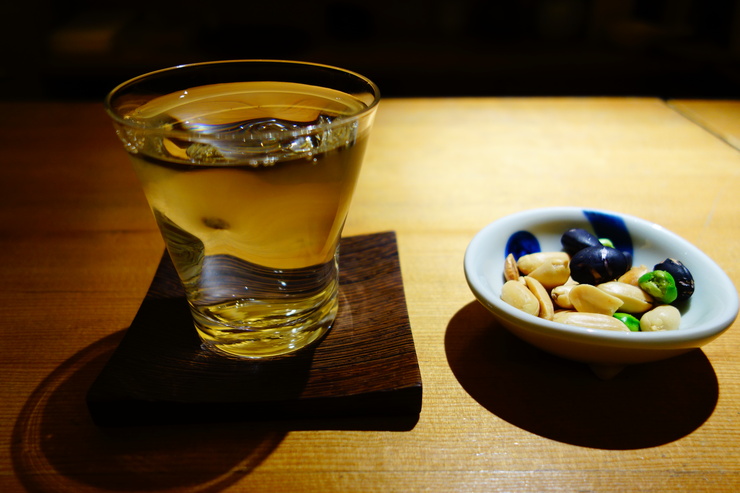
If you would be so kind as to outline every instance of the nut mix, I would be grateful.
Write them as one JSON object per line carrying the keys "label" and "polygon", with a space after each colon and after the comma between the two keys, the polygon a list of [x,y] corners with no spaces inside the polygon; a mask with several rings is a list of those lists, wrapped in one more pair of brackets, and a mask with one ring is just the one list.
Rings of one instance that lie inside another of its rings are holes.
{"label": "nut mix", "polygon": [[507,256],[504,266],[504,283],[501,294],[503,301],[532,315],[557,322],[588,328],[628,332],[674,330],[680,327],[681,314],[673,303],[687,300],[694,292],[694,280],[688,269],[678,260],[669,258],[654,266],[652,271],[645,266],[631,266],[631,256],[615,248],[608,239],[600,239],[584,229],[576,228],[567,231],[561,236],[562,251],[525,254],[516,260],[512,253]]}

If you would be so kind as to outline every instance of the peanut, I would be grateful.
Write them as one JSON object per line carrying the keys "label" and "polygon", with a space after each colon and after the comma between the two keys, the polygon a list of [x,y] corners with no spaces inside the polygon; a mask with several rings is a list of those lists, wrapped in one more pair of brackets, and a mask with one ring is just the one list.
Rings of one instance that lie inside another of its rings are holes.
{"label": "peanut", "polygon": [[551,290],[551,297],[554,303],[558,305],[561,309],[562,308],[570,310],[575,309],[570,299],[570,292],[574,286],[578,284],[570,284],[566,283],[566,284],[556,287]]}
{"label": "peanut", "polygon": [[623,301],[619,298],[611,295],[595,286],[585,284],[581,284],[573,287],[570,292],[570,300],[576,310],[580,312],[584,312],[597,313],[611,316],[623,305]]}
{"label": "peanut", "polygon": [[637,267],[633,267],[624,274],[617,279],[617,281],[624,283],[633,285],[639,288],[638,280],[641,276],[650,271],[645,265],[641,265]]}
{"label": "peanut", "polygon": [[593,329],[629,332],[629,330],[624,323],[611,316],[602,314],[566,311],[562,311],[554,315],[553,321],[570,325]]}
{"label": "peanut", "polygon": [[520,277],[519,271],[517,267],[517,263],[515,259],[513,254],[510,253],[506,258],[505,262],[504,271],[504,277],[506,281],[513,280],[518,280]]}
{"label": "peanut", "polygon": [[643,314],[640,320],[640,329],[645,332],[652,331],[677,330],[680,327],[681,315],[678,309],[671,305],[661,305]]}
{"label": "peanut", "polygon": [[528,275],[544,263],[551,263],[556,260],[558,260],[560,264],[568,265],[571,256],[564,252],[537,252],[520,257],[517,262],[517,266],[520,272],[525,275]]}
{"label": "peanut", "polygon": [[527,275],[534,278],[535,278],[547,289],[551,289],[557,286],[564,284],[568,279],[570,275],[570,271],[568,266],[568,262],[558,258],[553,259],[548,259]]}
{"label": "peanut", "polygon": [[532,292],[539,302],[539,309],[538,316],[548,320],[552,320],[554,313],[554,307],[551,299],[547,291],[538,280],[530,276],[525,276],[524,278],[527,288]]}
{"label": "peanut", "polygon": [[540,306],[539,302],[533,293],[523,284],[518,281],[512,280],[507,282],[502,286],[501,297],[502,300],[512,306],[532,315],[539,316]]}
{"label": "peanut", "polygon": [[620,307],[620,311],[631,313],[642,313],[651,309],[654,305],[652,296],[651,296],[639,287],[629,284],[617,281],[610,281],[610,282],[599,284],[597,288],[609,294],[622,300],[624,304]]}

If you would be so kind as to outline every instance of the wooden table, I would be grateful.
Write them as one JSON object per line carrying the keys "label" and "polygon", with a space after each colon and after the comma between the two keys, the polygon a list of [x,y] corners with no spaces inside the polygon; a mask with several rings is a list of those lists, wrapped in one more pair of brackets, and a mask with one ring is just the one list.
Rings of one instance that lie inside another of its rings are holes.
{"label": "wooden table", "polygon": [[344,235],[396,230],[411,325],[424,386],[422,413],[411,430],[380,429],[360,423],[316,426],[284,422],[104,429],[93,426],[84,403],[84,393],[132,320],[154,274],[164,247],[128,161],[99,104],[11,103],[0,104],[0,213],[3,285],[0,324],[0,491],[242,491],[289,492],[690,491],[737,491],[740,486],[740,326],[702,349],[665,362],[632,367],[607,383],[594,378],[584,366],[546,355],[507,335],[475,301],[466,284],[461,264],[466,246],[476,231],[499,217],[526,208],[568,205],[616,210],[655,221],[693,242],[724,268],[737,287],[740,283],[740,152],[720,137],[727,128],[737,136],[738,102],[666,102],[656,99],[490,99],[408,99],[383,101]]}
{"label": "wooden table", "polygon": [[677,100],[669,102],[669,105],[699,125],[703,127],[736,148],[740,150],[740,101],[693,100]]}

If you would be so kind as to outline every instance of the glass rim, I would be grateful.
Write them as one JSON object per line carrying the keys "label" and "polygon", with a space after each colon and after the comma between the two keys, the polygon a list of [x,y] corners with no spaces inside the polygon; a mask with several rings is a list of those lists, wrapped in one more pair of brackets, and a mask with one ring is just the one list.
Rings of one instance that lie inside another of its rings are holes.
{"label": "glass rim", "polygon": [[171,130],[159,128],[149,128],[144,125],[137,125],[135,121],[126,119],[112,107],[112,102],[116,95],[126,88],[152,77],[168,73],[175,73],[179,70],[217,65],[232,65],[261,63],[279,65],[293,65],[308,68],[312,67],[332,71],[353,77],[368,86],[368,92],[372,97],[372,102],[366,107],[354,114],[337,117],[329,123],[324,123],[304,126],[298,129],[286,131],[261,130],[250,132],[250,136],[269,138],[279,135],[285,137],[293,135],[298,136],[311,134],[319,130],[331,129],[360,119],[367,115],[372,114],[380,102],[381,96],[379,88],[374,82],[367,77],[350,70],[331,65],[305,61],[272,59],[235,59],[198,62],[176,65],[147,72],[122,82],[109,91],[103,102],[105,111],[114,122],[125,127],[134,129],[138,132],[176,136],[195,136],[200,140],[241,140],[243,136],[225,134],[220,132],[208,133],[201,133],[183,130]]}

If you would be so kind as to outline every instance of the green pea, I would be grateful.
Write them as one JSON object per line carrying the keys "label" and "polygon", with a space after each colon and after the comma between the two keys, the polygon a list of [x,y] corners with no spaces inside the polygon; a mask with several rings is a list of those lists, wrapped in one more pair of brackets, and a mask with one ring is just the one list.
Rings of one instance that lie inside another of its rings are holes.
{"label": "green pea", "polygon": [[659,301],[668,304],[676,300],[678,293],[675,281],[672,275],[666,271],[660,270],[656,270],[645,274],[638,279],[638,283],[641,288]]}
{"label": "green pea", "polygon": [[600,242],[602,246],[610,247],[611,248],[615,248],[613,242],[608,238],[599,238],[599,242]]}
{"label": "green pea", "polygon": [[613,317],[618,319],[626,325],[630,331],[640,331],[640,322],[637,318],[630,314],[626,313],[616,312],[618,313],[614,313]]}

